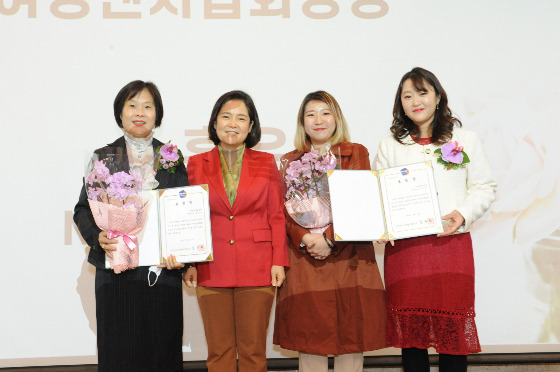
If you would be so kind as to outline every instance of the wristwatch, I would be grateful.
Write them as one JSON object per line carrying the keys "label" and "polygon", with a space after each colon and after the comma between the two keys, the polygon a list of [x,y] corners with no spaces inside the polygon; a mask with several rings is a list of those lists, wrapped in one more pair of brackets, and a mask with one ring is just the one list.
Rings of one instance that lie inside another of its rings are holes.
{"label": "wristwatch", "polygon": [[298,248],[299,253],[302,254],[306,254],[307,252],[307,246],[302,242],[300,242],[300,244]]}
{"label": "wristwatch", "polygon": [[323,233],[323,236],[328,246],[331,250],[331,253],[335,253],[336,252],[338,248],[336,244],[331,240],[328,238],[327,237],[325,233]]}

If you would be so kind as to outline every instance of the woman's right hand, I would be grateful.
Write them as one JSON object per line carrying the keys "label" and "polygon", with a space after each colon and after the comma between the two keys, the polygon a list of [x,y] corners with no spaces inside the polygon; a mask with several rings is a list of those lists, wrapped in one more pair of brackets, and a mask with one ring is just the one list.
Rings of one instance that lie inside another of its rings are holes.
{"label": "woman's right hand", "polygon": [[107,236],[107,232],[102,230],[99,234],[99,236],[98,240],[100,244],[100,246],[105,252],[110,259],[113,259],[113,252],[114,250],[115,252],[117,248],[116,248],[115,244],[119,243],[117,239],[109,239]]}
{"label": "woman's right hand", "polygon": [[183,275],[183,281],[185,281],[186,285],[191,288],[196,288],[197,286],[197,271],[196,267],[192,266],[187,269],[187,270]]}
{"label": "woman's right hand", "polygon": [[318,260],[324,260],[332,253],[331,250],[322,234],[314,233],[306,233],[302,238],[302,242],[306,245],[308,253],[314,258]]}

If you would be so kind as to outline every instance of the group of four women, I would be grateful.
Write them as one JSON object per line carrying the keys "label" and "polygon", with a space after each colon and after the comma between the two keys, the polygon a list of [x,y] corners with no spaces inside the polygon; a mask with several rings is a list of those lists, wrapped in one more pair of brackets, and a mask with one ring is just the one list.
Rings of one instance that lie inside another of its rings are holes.
{"label": "group of four women", "polygon": [[[435,164],[434,151],[450,140],[458,142],[471,159],[469,165],[455,169],[434,166],[440,209],[446,226],[443,234],[400,240],[387,245],[385,253],[385,291],[371,242],[335,242],[331,225],[324,225],[322,234],[301,226],[284,211],[284,186],[273,155],[252,150],[262,137],[259,117],[251,97],[242,91],[231,91],[220,97],[213,108],[208,127],[210,140],[216,145],[211,151],[190,157],[187,165],[172,173],[160,168],[155,175],[159,189],[203,183],[209,186],[214,261],[185,266],[169,256],[155,286],[149,286],[145,280],[154,271],[145,266],[117,274],[105,268],[105,254],[112,255],[116,241],[95,225],[83,187],[73,218],[91,249],[87,260],[96,267],[95,291],[98,328],[99,371],[176,371],[182,369],[181,339],[183,326],[181,278],[196,290],[208,347],[208,371],[266,371],[266,334],[275,293],[277,298],[273,342],[286,349],[299,351],[300,371],[328,371],[327,355],[335,355],[334,371],[363,371],[363,352],[391,346],[401,348],[404,371],[429,371],[428,348],[433,346],[440,355],[440,371],[466,371],[466,354],[481,351],[474,320],[474,268],[472,246],[468,228],[490,207],[496,186],[480,141],[474,133],[463,129],[448,107],[446,93],[436,77],[425,69],[415,68],[403,76],[394,101],[392,135],[380,142],[375,167],[384,168],[430,160]],[[350,141],[348,126],[336,99],[322,90],[306,95],[299,109],[294,150],[282,156],[282,162],[289,164],[315,149],[321,157],[335,154],[338,169],[371,169],[368,149]],[[115,119],[125,135],[96,153],[123,153],[122,170],[142,171],[142,167],[153,169],[155,150],[162,143],[153,137],[153,129],[161,124],[163,108],[159,92],[153,84],[135,80],[121,89],[114,102]]]}

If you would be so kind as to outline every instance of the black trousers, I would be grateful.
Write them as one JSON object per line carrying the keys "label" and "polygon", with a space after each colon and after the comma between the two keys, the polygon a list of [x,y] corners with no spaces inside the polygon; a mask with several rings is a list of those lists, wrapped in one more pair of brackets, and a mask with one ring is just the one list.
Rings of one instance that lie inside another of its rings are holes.
{"label": "black trousers", "polygon": [[[402,359],[404,372],[430,372],[430,367],[428,353],[426,349],[406,348],[402,350]],[[467,355],[439,354],[439,372],[467,372]]]}
{"label": "black trousers", "polygon": [[182,346],[183,320],[181,276],[177,270],[168,271],[164,268],[157,282],[152,288],[148,284],[148,267],[141,267],[118,274],[111,271],[98,269],[96,273],[96,304],[97,326],[98,372],[173,372],[182,370]]}

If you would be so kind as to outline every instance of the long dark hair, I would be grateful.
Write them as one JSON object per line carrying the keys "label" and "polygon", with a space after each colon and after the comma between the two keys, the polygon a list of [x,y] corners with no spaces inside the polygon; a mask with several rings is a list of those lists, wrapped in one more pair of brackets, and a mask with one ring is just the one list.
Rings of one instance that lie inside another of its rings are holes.
{"label": "long dark hair", "polygon": [[425,69],[419,67],[415,67],[404,75],[399,84],[394,103],[393,114],[393,121],[390,129],[395,139],[400,143],[408,135],[419,137],[419,127],[413,123],[411,119],[406,116],[402,105],[401,96],[404,82],[410,78],[416,90],[422,92],[427,92],[426,83],[434,89],[436,96],[440,96],[440,100],[435,112],[434,119],[430,126],[432,131],[431,142],[437,145],[441,145],[451,139],[454,126],[462,127],[462,123],[459,119],[454,117],[452,112],[449,108],[447,95],[436,76],[431,72]]}

